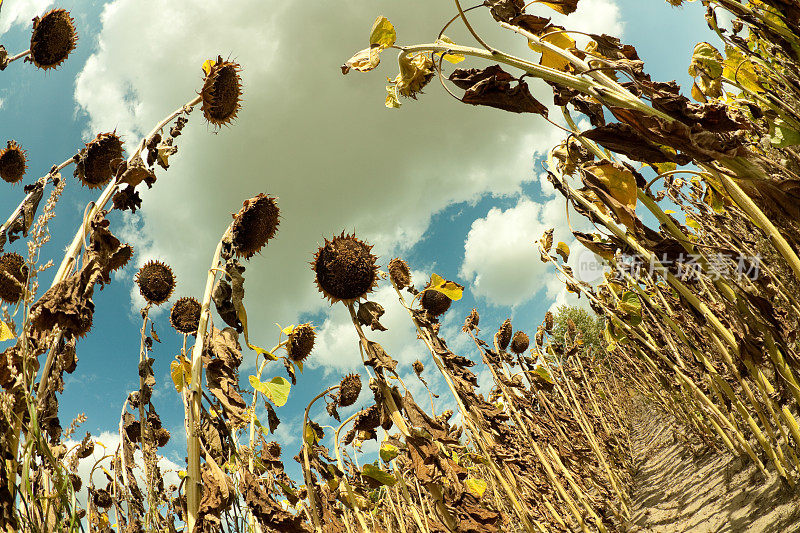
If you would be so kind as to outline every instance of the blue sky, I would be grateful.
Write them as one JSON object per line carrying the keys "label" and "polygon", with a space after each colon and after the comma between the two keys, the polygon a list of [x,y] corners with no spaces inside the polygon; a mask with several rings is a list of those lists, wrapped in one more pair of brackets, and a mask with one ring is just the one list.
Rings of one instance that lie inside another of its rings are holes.
{"label": "blue sky", "polygon": [[[243,199],[262,191],[279,195],[284,217],[277,239],[248,264],[245,300],[255,343],[273,346],[280,325],[312,320],[320,329],[320,343],[286,406],[277,411],[284,422],[278,438],[296,447],[299,441],[298,419],[311,396],[357,366],[356,337],[343,306],[329,307],[314,290],[308,261],[322,239],[352,229],[375,244],[384,266],[397,254],[407,259],[423,281],[432,271],[466,285],[465,297],[450,308],[444,325],[451,344],[470,357],[476,352],[457,331],[470,308],[478,306],[487,333],[510,315],[516,327],[532,332],[561,290],[530,244],[550,225],[563,223],[563,204],[541,189],[538,159],[560,136],[541,119],[460,105],[433,82],[419,101],[408,101],[396,112],[383,108],[385,76],[395,76],[396,66],[388,53],[377,73],[340,75],[339,65],[363,45],[375,15],[386,14],[398,29],[399,42],[428,41],[453,9],[448,2],[353,0],[331,3],[236,1],[218,13],[220,2],[117,0],[113,2],[64,1],[60,5],[72,11],[80,37],[77,49],[60,69],[44,73],[18,61],[0,74],[0,143],[13,138],[29,151],[28,184],[79,150],[94,133],[118,129],[131,146],[159,118],[191,98],[200,87],[202,60],[219,54],[236,59],[244,67],[245,99],[239,122],[217,133],[193,113],[169,172],[162,173],[137,216],[111,214],[112,230],[137,248],[133,263],[95,298],[96,309],[93,332],[78,343],[78,370],[67,378],[61,401],[62,427],[81,411],[89,418],[83,428],[97,435],[116,428],[124,397],[138,386],[139,305],[131,277],[147,258],[162,258],[174,267],[179,279],[175,296],[199,296],[214,244]],[[583,0],[575,22],[583,28],[622,34],[623,40],[636,46],[654,80],[676,80],[687,90],[691,82],[685,68],[697,40],[712,39],[698,2],[676,9],[659,0]],[[161,343],[154,346],[157,410],[175,437],[165,453],[177,463],[184,456],[181,403],[168,378],[169,363],[181,347],[164,311],[155,318]],[[94,193],[81,188],[68,168],[63,175],[68,183],[43,256],[57,262]],[[399,359],[406,375],[410,361],[425,354],[390,294],[382,291],[391,332],[371,335]],[[0,32],[19,9],[24,13],[0,38],[12,54],[27,48],[31,17],[48,2],[5,0],[0,18]],[[498,33],[486,12],[475,25],[499,43],[520,49],[519,40]],[[0,212],[9,214],[22,197],[22,186],[5,186],[0,197]],[[246,351],[241,381],[246,385],[255,355]],[[466,33],[457,28],[447,34],[458,42],[471,43]],[[537,95],[549,102],[549,89],[536,86]],[[42,287],[48,287],[55,268],[42,275]],[[23,252],[18,242],[5,249]],[[562,226],[556,236],[570,237]]]}

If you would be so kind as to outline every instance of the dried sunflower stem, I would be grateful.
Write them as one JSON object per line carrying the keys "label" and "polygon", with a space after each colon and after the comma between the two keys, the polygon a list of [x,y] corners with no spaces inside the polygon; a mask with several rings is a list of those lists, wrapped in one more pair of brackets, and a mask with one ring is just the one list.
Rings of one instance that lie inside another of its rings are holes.
{"label": "dried sunflower stem", "polygon": [[218,243],[208,272],[196,338],[192,351],[191,371],[189,401],[190,405],[187,414],[187,459],[188,463],[187,468],[186,494],[187,502],[187,531],[193,531],[198,515],[200,500],[200,443],[198,431],[201,418],[201,405],[202,395],[201,390],[202,356],[207,328],[210,317],[210,310],[211,298],[222,251],[223,242],[231,230],[232,223],[227,229]]}
{"label": "dried sunflower stem", "polygon": [[[51,288],[68,277],[72,268],[77,262],[78,257],[84,244],[89,222],[103,209],[116,191],[119,184],[113,179],[100,195],[96,201],[91,203],[79,228],[66,252],[52,283]],[[202,101],[201,97],[197,96],[183,106],[175,110],[159,123],[142,139],[136,152],[128,160],[128,164],[140,154],[148,139],[163,128],[176,117],[186,112]],[[38,394],[42,394],[49,380],[50,373],[56,350],[51,350],[45,362],[41,376]],[[61,338],[60,331],[53,344],[57,345]],[[62,163],[62,168],[74,159]]]}
{"label": "dried sunflower stem", "polygon": [[[4,223],[0,227],[0,235],[4,235],[8,229],[19,217],[23,213],[23,208],[27,201],[33,196],[34,192],[30,191],[23,199]],[[50,172],[41,178],[40,180],[44,179],[44,184],[51,180],[59,171],[73,163],[74,163],[74,157],[71,158],[52,168]]]}
{"label": "dried sunflower stem", "polygon": [[302,431],[303,445],[302,443],[303,461],[303,472],[309,500],[314,527],[317,532],[321,533],[322,529],[316,501],[316,493],[313,482],[308,451],[309,446],[307,442],[306,433],[308,426],[308,417],[310,409],[316,401],[333,390],[338,389],[338,384],[329,387],[322,392],[315,396],[307,406],[304,413]]}
{"label": "dried sunflower stem", "polygon": [[481,452],[488,462],[493,474],[503,488],[513,507],[518,517],[522,522],[526,530],[530,533],[534,531],[530,518],[517,497],[517,493],[508,482],[515,478],[504,463],[502,473],[489,452],[494,445],[492,436],[486,433],[481,429],[471,413],[464,404],[453,383],[449,373],[436,353],[426,328],[422,328],[414,316],[411,308],[406,304],[405,299],[395,282],[391,280],[393,286],[402,305],[406,309],[420,336],[431,354],[433,360],[446,382],[457,403],[463,418]]}
{"label": "dried sunflower stem", "polygon": [[149,317],[148,315],[151,304],[148,303],[142,311],[143,321],[140,337],[139,370],[140,386],[138,406],[140,423],[140,444],[143,460],[143,468],[147,493],[148,509],[145,518],[145,526],[146,530],[152,527],[152,522],[154,518],[156,504],[155,499],[153,472],[148,458],[149,447],[153,445],[151,438],[150,426],[143,399],[143,392],[146,387],[144,375],[142,371],[147,358],[146,335],[146,328]]}
{"label": "dried sunflower stem", "polygon": [[[344,465],[341,456],[341,452],[339,442],[339,436],[341,431],[347,423],[356,418],[361,413],[357,411],[349,417],[338,426],[334,433],[334,448],[337,461],[337,467],[344,473]],[[351,505],[352,510],[356,516],[363,531],[366,533],[368,530],[362,514],[356,503],[355,495],[351,486],[344,475],[343,480]]]}
{"label": "dried sunflower stem", "polygon": [[31,51],[30,49],[29,49],[7,58],[6,65],[30,55]]}

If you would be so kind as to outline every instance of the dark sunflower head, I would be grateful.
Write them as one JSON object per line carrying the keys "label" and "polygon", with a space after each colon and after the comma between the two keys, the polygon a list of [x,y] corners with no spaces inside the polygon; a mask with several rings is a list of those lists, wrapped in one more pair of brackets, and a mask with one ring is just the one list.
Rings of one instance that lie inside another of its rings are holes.
{"label": "dark sunflower head", "polygon": [[505,350],[508,346],[511,340],[512,336],[512,325],[510,319],[506,319],[501,326],[498,331],[496,335],[498,345],[501,350]]}
{"label": "dark sunflower head", "polygon": [[435,317],[445,313],[449,308],[451,304],[451,299],[439,291],[431,289],[426,289],[423,293],[421,300],[421,306],[431,315]]}
{"label": "dark sunflower head", "polygon": [[412,367],[414,371],[418,376],[421,375],[424,370],[424,365],[420,360],[416,360],[412,365]]}
{"label": "dark sunflower head", "polygon": [[115,173],[118,162],[122,160],[124,153],[121,139],[113,132],[98,134],[82,151],[74,173],[84,186],[91,188],[97,188],[103,186],[109,182]]}
{"label": "dark sunflower head", "polygon": [[279,443],[275,441],[271,441],[266,444],[266,450],[273,458],[278,459],[281,454],[281,447]]}
{"label": "dark sunflower head", "polygon": [[346,376],[340,381],[339,396],[339,406],[346,407],[352,405],[356,402],[360,394],[362,386],[362,382],[360,376],[354,373]]}
{"label": "dark sunflower head", "polygon": [[9,140],[5,149],[0,150],[0,176],[6,183],[17,183],[23,178],[27,168],[27,162],[26,151],[21,148],[14,140]]}
{"label": "dark sunflower head", "polygon": [[529,339],[528,335],[521,331],[518,331],[514,333],[510,346],[511,351],[516,354],[521,354],[525,352],[529,346]]}
{"label": "dark sunflower head", "polygon": [[388,266],[390,277],[393,283],[400,289],[411,286],[411,273],[407,262],[399,258],[396,258],[391,260]]}
{"label": "dark sunflower head", "polygon": [[73,20],[70,16],[69,12],[63,9],[54,9],[34,19],[30,47],[30,58],[35,66],[45,70],[55,68],[65,61],[70,53],[75,49],[77,42],[77,35]]}
{"label": "dark sunflower head", "polygon": [[554,325],[554,319],[553,314],[551,311],[547,311],[545,315],[544,326],[546,331],[548,332],[552,332]]}
{"label": "dark sunflower head", "polygon": [[232,227],[232,241],[234,249],[238,257],[249,258],[259,251],[275,235],[279,222],[279,216],[280,212],[276,202],[277,198],[262,193],[245,201],[242,208],[234,216],[234,221]]}
{"label": "dark sunflower head", "polygon": [[320,292],[333,303],[340,301],[351,303],[367,295],[377,284],[377,257],[371,254],[372,246],[360,240],[353,235],[347,235],[343,232],[340,236],[334,237],[331,241],[325,240],[325,244],[319,248],[311,264],[316,274],[316,283]]}
{"label": "dark sunflower head", "polygon": [[194,297],[182,297],[176,301],[171,310],[169,319],[171,324],[178,332],[186,334],[196,333],[198,328],[201,312],[201,305]]}
{"label": "dark sunflower head", "polygon": [[10,304],[16,304],[22,296],[28,273],[28,268],[23,257],[16,253],[4,253],[0,258],[0,299]]}
{"label": "dark sunflower head", "polygon": [[201,93],[203,114],[207,121],[217,127],[230,123],[236,118],[238,111],[241,107],[242,84],[240,74],[241,67],[237,63],[224,61],[219,56],[217,61],[209,66],[206,75]]}
{"label": "dark sunflower head", "polygon": [[160,305],[169,299],[175,287],[175,277],[170,267],[159,261],[152,260],[142,266],[136,275],[135,280],[139,287],[140,293],[148,303],[155,305]]}
{"label": "dark sunflower head", "polygon": [[308,357],[314,347],[315,337],[314,327],[309,322],[295,327],[289,335],[287,350],[289,357],[295,362],[302,362]]}

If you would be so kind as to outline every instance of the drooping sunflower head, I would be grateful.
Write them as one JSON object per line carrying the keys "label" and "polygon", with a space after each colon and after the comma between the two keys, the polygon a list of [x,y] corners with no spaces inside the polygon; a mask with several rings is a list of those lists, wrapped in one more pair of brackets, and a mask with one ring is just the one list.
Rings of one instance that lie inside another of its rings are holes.
{"label": "drooping sunflower head", "polygon": [[241,68],[237,63],[225,61],[219,56],[217,61],[207,66],[203,87],[201,93],[203,114],[207,121],[217,127],[228,124],[234,120],[241,106],[242,87],[240,74]]}
{"label": "drooping sunflower head", "polygon": [[501,326],[496,334],[498,345],[501,350],[505,350],[508,346],[511,340],[512,336],[512,325],[510,319],[506,319]]}
{"label": "drooping sunflower head", "polygon": [[176,301],[171,310],[169,320],[174,329],[181,333],[188,334],[196,333],[198,328],[201,312],[201,304],[194,297],[182,297]]}
{"label": "drooping sunflower head", "polygon": [[77,35],[73,20],[70,16],[69,12],[63,9],[54,9],[34,19],[30,47],[30,58],[35,66],[45,70],[55,68],[65,61],[70,53],[75,49],[77,42]]}
{"label": "drooping sunflower head", "polygon": [[346,407],[352,405],[356,402],[360,394],[362,386],[362,382],[360,376],[354,373],[345,376],[340,382],[339,395],[339,406]]}
{"label": "drooping sunflower head", "polygon": [[106,185],[114,176],[118,163],[122,160],[124,153],[122,142],[115,132],[99,133],[87,146],[81,152],[74,174],[81,182],[85,186],[89,188],[97,188]]}
{"label": "drooping sunflower head", "polygon": [[256,253],[260,251],[267,242],[275,236],[279,222],[280,211],[275,198],[265,194],[260,194],[245,201],[242,208],[234,215],[234,221],[232,227],[232,241],[234,250],[238,257],[250,258]]}
{"label": "drooping sunflower head", "polygon": [[529,345],[529,339],[528,335],[521,331],[518,331],[514,333],[510,346],[512,352],[518,355],[524,353],[528,349]]}
{"label": "drooping sunflower head", "polygon": [[289,335],[287,350],[289,358],[296,362],[302,362],[307,358],[313,349],[315,341],[315,333],[314,328],[309,322],[295,327]]}
{"label": "drooping sunflower head", "polygon": [[395,258],[390,261],[388,266],[390,277],[393,283],[400,289],[411,286],[411,273],[407,262],[399,258]]}
{"label": "drooping sunflower head", "polygon": [[340,301],[347,303],[352,303],[370,293],[377,284],[378,274],[377,257],[371,253],[372,247],[354,236],[343,233],[329,241],[325,239],[325,244],[319,248],[311,264],[316,274],[316,283],[320,292],[333,303]]}
{"label": "drooping sunflower head", "polygon": [[155,305],[160,305],[169,299],[175,287],[175,277],[170,267],[160,261],[152,260],[139,269],[136,275],[135,280],[139,287],[140,293],[148,303]]}
{"label": "drooping sunflower head", "polygon": [[16,304],[22,296],[24,290],[24,286],[28,275],[28,268],[24,259],[21,255],[12,252],[3,254],[0,258],[0,299],[10,304]]}
{"label": "drooping sunflower head", "polygon": [[449,308],[451,304],[451,299],[441,292],[431,289],[426,289],[423,293],[421,300],[421,306],[432,316],[436,317],[446,312]]}
{"label": "drooping sunflower head", "polygon": [[0,150],[0,176],[6,183],[17,183],[23,178],[27,168],[27,162],[26,151],[21,148],[14,140],[9,140],[5,149]]}

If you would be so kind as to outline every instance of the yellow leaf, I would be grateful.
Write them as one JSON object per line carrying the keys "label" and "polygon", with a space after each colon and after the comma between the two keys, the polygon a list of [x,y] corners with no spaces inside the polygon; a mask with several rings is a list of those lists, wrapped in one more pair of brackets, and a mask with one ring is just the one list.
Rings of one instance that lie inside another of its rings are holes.
{"label": "yellow leaf", "polygon": [[463,288],[454,282],[445,280],[436,274],[434,272],[431,276],[430,287],[426,290],[435,290],[443,294],[454,301],[460,300],[463,295]]}
{"label": "yellow leaf", "polygon": [[632,209],[636,209],[636,178],[627,168],[608,162],[604,162],[587,168],[587,170],[599,178],[607,188],[609,193],[620,203]]}
{"label": "yellow leaf", "polygon": [[[535,51],[541,52],[542,56],[540,61],[540,65],[563,71],[568,71],[570,62],[555,52],[538,44],[531,41],[528,46]],[[568,34],[564,33],[559,29],[542,37],[541,40],[562,49],[567,50],[575,47],[576,43]]]}
{"label": "yellow leaf", "polygon": [[205,73],[206,75],[210,74],[212,68],[216,63],[216,61],[210,59],[205,61],[202,65],[202,69]]}
{"label": "yellow leaf", "polygon": [[743,88],[754,93],[761,93],[765,90],[760,86],[759,77],[752,62],[736,48],[726,44],[725,52],[727,57],[723,64],[723,76],[737,83]]}
{"label": "yellow leaf", "polygon": [[379,45],[373,47],[367,48],[358,52],[349,59],[342,67],[342,71],[345,75],[350,69],[354,69],[360,72],[367,72],[372,70],[380,64],[380,52],[382,49]]}
{"label": "yellow leaf", "polygon": [[[445,60],[453,64],[457,64],[465,60],[465,56],[458,54],[447,53],[443,55]],[[436,44],[455,44],[451,39],[444,35],[442,35],[436,42]]]}
{"label": "yellow leaf", "polygon": [[286,335],[287,335],[291,334],[294,329],[295,326],[293,324],[282,329],[282,333]]}
{"label": "yellow leaf", "polygon": [[556,253],[561,256],[564,262],[568,261],[570,253],[570,250],[567,244],[563,242],[558,242],[556,249]]}
{"label": "yellow leaf", "polygon": [[470,493],[477,498],[481,498],[487,488],[487,482],[482,479],[478,479],[468,478],[465,482],[465,486]]}
{"label": "yellow leaf", "polygon": [[0,342],[9,340],[14,339],[14,335],[12,331],[8,325],[0,320]]}
{"label": "yellow leaf", "polygon": [[372,28],[370,36],[370,45],[372,46],[377,45],[384,48],[394,45],[396,38],[396,32],[390,21],[385,16],[379,16],[375,21]]}
{"label": "yellow leaf", "polygon": [[401,103],[398,98],[396,85],[390,85],[386,87],[387,93],[385,104],[386,108],[395,109],[401,107]]}
{"label": "yellow leaf", "polygon": [[666,214],[675,214],[676,212],[676,211],[669,209],[668,209],[663,212]]}

